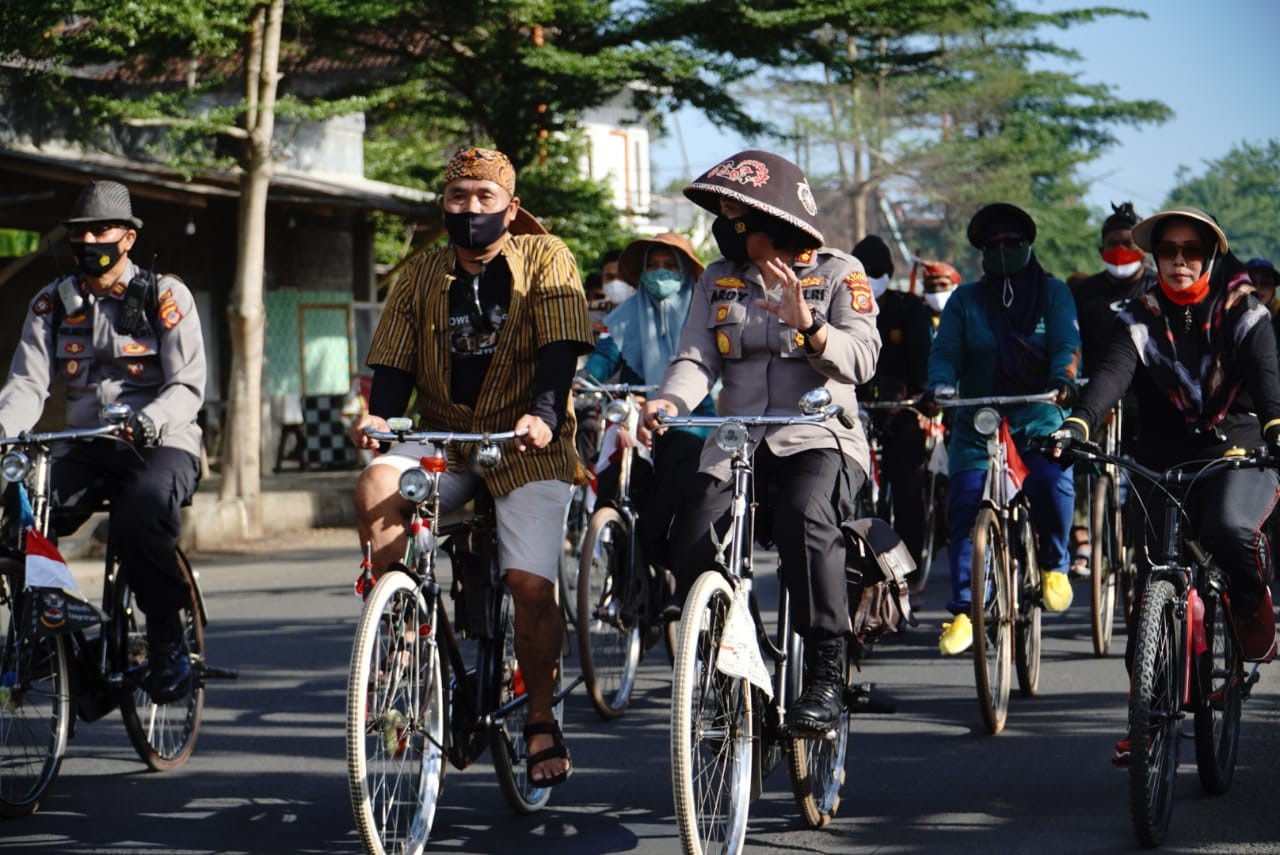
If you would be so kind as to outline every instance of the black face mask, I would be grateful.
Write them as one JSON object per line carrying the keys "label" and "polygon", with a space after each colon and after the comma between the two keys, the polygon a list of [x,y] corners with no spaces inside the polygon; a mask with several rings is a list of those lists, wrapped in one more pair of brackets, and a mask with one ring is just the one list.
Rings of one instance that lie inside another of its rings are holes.
{"label": "black face mask", "polygon": [[725,258],[736,263],[742,263],[748,261],[747,240],[751,230],[748,222],[750,214],[735,218],[717,217],[713,223],[712,232],[720,251]]}
{"label": "black face mask", "polygon": [[507,213],[505,209],[499,212],[489,213],[480,213],[464,212],[460,213],[444,212],[444,224],[451,240],[455,245],[470,249],[480,249],[489,246],[501,238],[507,230],[504,220]]}
{"label": "black face mask", "polygon": [[101,276],[114,267],[121,257],[120,241],[112,243],[71,242],[71,247],[80,270],[85,276]]}

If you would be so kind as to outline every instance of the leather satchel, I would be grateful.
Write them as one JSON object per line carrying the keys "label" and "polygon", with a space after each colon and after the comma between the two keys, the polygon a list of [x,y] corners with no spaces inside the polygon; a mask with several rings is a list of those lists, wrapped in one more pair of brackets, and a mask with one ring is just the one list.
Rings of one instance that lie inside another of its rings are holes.
{"label": "leather satchel", "polygon": [[846,579],[853,632],[858,641],[865,644],[873,642],[884,635],[898,632],[904,624],[914,626],[918,623],[911,610],[907,578],[916,565],[907,548],[895,531],[882,519],[869,518],[857,520],[845,520],[841,525],[846,547]]}

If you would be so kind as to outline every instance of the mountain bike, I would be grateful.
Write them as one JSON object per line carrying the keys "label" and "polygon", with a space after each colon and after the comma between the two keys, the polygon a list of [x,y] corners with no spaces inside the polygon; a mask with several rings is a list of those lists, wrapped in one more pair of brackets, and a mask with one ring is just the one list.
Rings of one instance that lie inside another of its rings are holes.
{"label": "mountain bike", "polygon": [[1198,481],[1215,473],[1244,468],[1280,468],[1280,461],[1263,453],[1249,454],[1238,448],[1221,458],[1188,462],[1160,473],[1088,443],[1073,443],[1062,452],[1075,461],[1108,463],[1153,486],[1162,503],[1163,522],[1159,541],[1147,546],[1152,565],[1138,606],[1128,712],[1130,814],[1139,843],[1148,848],[1163,842],[1170,824],[1183,719],[1192,715],[1197,770],[1203,789],[1212,796],[1226,792],[1232,782],[1238,753],[1242,706],[1259,678],[1257,663],[1246,676],[1243,656],[1234,627],[1226,574],[1196,540],[1185,504]]}
{"label": "mountain bike", "polygon": [[[539,811],[548,801],[551,788],[538,786],[527,776],[524,726],[527,702],[522,671],[514,651],[514,604],[499,569],[493,501],[485,492],[476,498],[471,517],[441,525],[440,477],[448,469],[444,448],[475,446],[470,458],[475,467],[493,467],[501,460],[500,444],[516,438],[516,433],[463,433],[413,432],[410,419],[389,419],[387,432],[365,431],[382,442],[431,444],[437,451],[400,475],[399,494],[413,506],[405,557],[375,580],[368,546],[356,587],[364,602],[353,647],[347,692],[346,739],[349,791],[356,825],[369,853],[420,853],[431,831],[444,780],[446,760],[460,770],[474,763],[489,747],[502,796],[515,813],[525,815]],[[450,550],[457,622],[450,622],[436,566],[440,549]],[[459,636],[476,639],[474,666],[467,667]],[[561,721],[563,699],[579,680],[554,694],[555,719]]]}
{"label": "mountain bike", "polygon": [[191,692],[169,703],[155,703],[141,686],[148,671],[149,654],[144,620],[128,584],[121,578],[116,549],[116,532],[109,532],[100,609],[81,597],[69,572],[54,584],[28,583],[29,549],[35,544],[35,556],[46,555],[54,515],[50,489],[54,449],[59,443],[107,439],[126,443],[120,435],[132,412],[127,405],[111,404],[104,409],[104,426],[0,438],[0,470],[8,486],[0,542],[0,816],[15,817],[34,813],[57,776],[77,719],[92,722],[118,707],[133,748],[150,769],[160,771],[181,767],[191,757],[200,731],[207,678],[235,678],[237,672],[207,663],[204,633],[208,615],[196,572],[180,550],[176,556],[191,595],[179,613],[184,630],[183,650],[190,658],[194,678]]}
{"label": "mountain bike", "polygon": [[640,415],[636,395],[653,391],[656,387],[621,384],[595,386],[595,391],[618,396],[603,408],[603,420],[620,429],[617,459],[611,465],[618,467],[617,496],[601,500],[589,519],[581,551],[579,575],[576,584],[579,646],[585,684],[594,708],[603,719],[620,717],[630,702],[643,649],[657,638],[656,630],[663,629],[668,638],[668,648],[674,652],[674,624],[661,622],[660,613],[667,590],[663,579],[643,560],[637,536],[638,514],[630,499],[633,464],[639,449],[633,440]]}
{"label": "mountain bike", "polygon": [[972,415],[975,430],[987,440],[988,459],[981,503],[972,533],[971,591],[970,616],[973,626],[973,655],[980,714],[989,734],[999,734],[1006,724],[1013,672],[1017,675],[1020,691],[1026,697],[1038,693],[1041,655],[1041,577],[1037,559],[1037,534],[1032,524],[1028,498],[1011,484],[1008,448],[1012,446],[1007,419],[993,407],[1053,401],[1057,393],[1051,392],[1026,395],[996,396],[960,399],[939,395],[939,407],[979,407]]}
{"label": "mountain bike", "polygon": [[[1136,571],[1131,548],[1126,541],[1121,496],[1123,472],[1115,463],[1097,462],[1090,466],[1086,478],[1089,506],[1091,605],[1091,627],[1094,651],[1097,656],[1106,656],[1112,639],[1117,599],[1127,619],[1133,608],[1133,581]],[[1101,450],[1110,457],[1119,455],[1123,412],[1118,402],[1113,408],[1102,436]]]}
{"label": "mountain bike", "polygon": [[[760,794],[763,781],[784,757],[788,759],[794,798],[806,824],[814,829],[828,824],[839,807],[848,743],[848,708],[842,713],[839,725],[820,739],[789,733],[784,726],[786,707],[803,692],[803,640],[791,630],[788,594],[780,585],[777,633],[772,638],[765,628],[753,589],[752,534],[755,505],[749,500],[753,448],[749,427],[820,423],[842,415],[842,408],[831,404],[828,391],[819,387],[801,398],[799,416],[727,417],[661,417],[666,427],[713,427],[715,441],[731,455],[733,494],[730,527],[715,556],[716,566],[700,574],[683,606],[673,677],[671,755],[675,811],[684,853],[738,853],[744,844],[750,802]],[[847,659],[846,684],[853,665]],[[764,662],[774,663],[770,676]]]}

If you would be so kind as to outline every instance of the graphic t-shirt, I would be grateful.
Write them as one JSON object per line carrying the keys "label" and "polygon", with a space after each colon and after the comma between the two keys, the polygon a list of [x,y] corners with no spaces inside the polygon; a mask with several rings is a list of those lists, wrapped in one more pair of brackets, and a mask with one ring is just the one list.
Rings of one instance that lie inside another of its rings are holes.
{"label": "graphic t-shirt", "polygon": [[449,292],[449,322],[452,369],[450,391],[452,400],[459,405],[474,406],[497,345],[498,337],[507,318],[511,295],[511,273],[505,260],[500,254],[478,274],[468,273],[459,266]]}

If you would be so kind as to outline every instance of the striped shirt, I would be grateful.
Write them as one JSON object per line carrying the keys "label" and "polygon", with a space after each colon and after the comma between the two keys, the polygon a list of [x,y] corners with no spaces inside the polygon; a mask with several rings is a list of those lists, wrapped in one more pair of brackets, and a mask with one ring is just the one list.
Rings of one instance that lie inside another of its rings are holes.
{"label": "striped shirt", "polygon": [[[538,348],[555,341],[580,342],[583,353],[591,350],[593,337],[584,294],[574,257],[561,239],[546,235],[512,235],[500,251],[511,271],[511,300],[497,346],[474,408],[454,403],[450,396],[451,357],[448,318],[448,296],[457,262],[453,247],[423,253],[404,267],[390,294],[373,338],[367,362],[414,373],[421,429],[481,432],[509,431],[531,406]],[[500,465],[482,473],[492,494],[501,496],[526,483],[542,480],[576,481],[582,473],[574,445],[576,422],[571,400],[567,400],[560,430],[546,448],[521,452],[506,448]]]}

